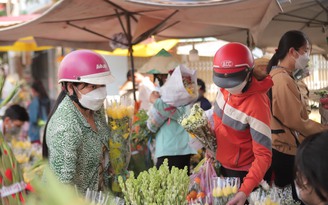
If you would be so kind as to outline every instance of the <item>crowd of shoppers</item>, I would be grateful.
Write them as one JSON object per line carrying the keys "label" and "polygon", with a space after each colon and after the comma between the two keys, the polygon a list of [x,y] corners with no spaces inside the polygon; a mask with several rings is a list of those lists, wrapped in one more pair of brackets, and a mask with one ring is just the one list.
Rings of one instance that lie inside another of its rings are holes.
{"label": "crowd of shoppers", "polygon": [[[120,88],[121,96],[131,98],[135,87],[145,94],[137,95],[145,110],[154,110],[166,120],[156,131],[156,167],[160,167],[164,160],[168,159],[169,167],[190,168],[190,157],[197,152],[189,145],[190,135],[177,121],[187,114],[191,105],[198,102],[203,110],[213,110],[214,130],[217,142],[216,160],[221,164],[220,173],[225,177],[240,177],[241,185],[237,193],[227,204],[232,205],[248,204],[247,198],[253,190],[257,188],[262,180],[281,188],[291,185],[294,199],[306,204],[327,204],[328,188],[324,182],[327,181],[325,174],[328,170],[326,164],[318,165],[327,160],[324,151],[328,141],[328,127],[309,118],[309,109],[306,99],[307,94],[302,93],[301,79],[308,75],[308,64],[311,51],[310,39],[301,31],[292,30],[285,33],[281,38],[277,48],[271,59],[263,58],[254,60],[251,50],[243,44],[232,42],[221,47],[213,57],[213,83],[218,87],[217,96],[213,105],[205,96],[207,82],[197,78],[198,97],[181,105],[173,106],[163,100],[155,80],[139,73],[135,73],[136,86],[132,86],[131,71],[127,72],[127,80]],[[16,135],[25,122],[29,122],[28,139],[33,143],[43,143],[43,156],[48,159],[50,167],[61,183],[74,184],[80,192],[85,193],[87,189],[102,190],[108,185],[109,163],[105,156],[109,152],[108,143],[111,131],[105,119],[104,104],[107,95],[106,86],[114,80],[106,60],[101,55],[89,50],[77,50],[66,55],[59,66],[58,79],[62,89],[54,105],[50,107],[50,100],[41,82],[36,80],[31,86],[32,98],[27,110],[19,105],[11,105],[6,111],[0,124],[4,138],[9,141],[10,137]],[[163,73],[163,76],[154,76],[161,87],[171,76]],[[44,126],[44,133],[40,132]]]}

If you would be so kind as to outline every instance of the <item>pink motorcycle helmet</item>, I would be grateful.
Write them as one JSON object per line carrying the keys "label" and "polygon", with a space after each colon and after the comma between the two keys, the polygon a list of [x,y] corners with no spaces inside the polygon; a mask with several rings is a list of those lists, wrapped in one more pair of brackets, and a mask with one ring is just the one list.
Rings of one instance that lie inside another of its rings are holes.
{"label": "pink motorcycle helmet", "polygon": [[114,77],[112,75],[109,67],[105,59],[99,54],[90,50],[76,50],[66,55],[60,64],[58,72],[58,79],[59,79],[58,83],[65,82],[78,82],[92,84],[97,85],[101,85],[108,84],[114,81]]}

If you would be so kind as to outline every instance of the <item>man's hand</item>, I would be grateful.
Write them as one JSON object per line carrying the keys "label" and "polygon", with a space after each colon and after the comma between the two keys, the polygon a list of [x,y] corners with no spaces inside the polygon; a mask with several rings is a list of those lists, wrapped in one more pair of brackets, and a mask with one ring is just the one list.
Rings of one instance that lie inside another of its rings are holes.
{"label": "man's hand", "polygon": [[246,193],[240,192],[239,192],[226,204],[229,205],[244,205],[247,198],[245,194]]}

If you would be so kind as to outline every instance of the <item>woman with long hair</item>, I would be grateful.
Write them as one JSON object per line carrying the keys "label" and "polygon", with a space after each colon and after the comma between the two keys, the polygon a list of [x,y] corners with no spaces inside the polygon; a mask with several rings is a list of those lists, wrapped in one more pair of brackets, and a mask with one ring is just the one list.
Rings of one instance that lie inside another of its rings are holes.
{"label": "woman with long hair", "polygon": [[92,51],[86,50],[78,50],[72,52],[65,56],[59,67],[58,76],[59,82],[62,86],[62,90],[50,114],[49,119],[46,125],[43,144],[43,156],[48,158],[50,168],[58,178],[60,182],[75,185],[81,193],[85,193],[89,189],[94,191],[98,191],[102,189],[104,174],[108,172],[109,163],[104,160],[104,152],[108,151],[108,141],[110,133],[109,127],[106,122],[103,104],[107,94],[105,85],[114,81],[110,69],[105,59],[100,55]]}
{"label": "woman with long hair", "polygon": [[274,178],[274,182],[276,186],[281,187],[292,185],[293,197],[297,199],[293,181],[293,168],[296,151],[298,146],[304,138],[311,135],[328,129],[328,127],[309,119],[308,113],[304,103],[298,86],[295,79],[295,74],[308,66],[309,58],[311,47],[310,41],[304,33],[300,31],[293,30],[286,32],[281,38],[277,50],[269,62],[267,69],[272,78],[274,84],[272,88],[269,92],[269,96],[271,100],[271,105],[272,117],[271,121],[272,143],[272,163],[271,168]]}

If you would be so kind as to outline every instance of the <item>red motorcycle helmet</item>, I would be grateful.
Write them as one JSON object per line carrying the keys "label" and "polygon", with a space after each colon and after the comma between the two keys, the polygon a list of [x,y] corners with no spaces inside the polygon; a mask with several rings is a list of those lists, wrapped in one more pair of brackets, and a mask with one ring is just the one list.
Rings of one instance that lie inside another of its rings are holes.
{"label": "red motorcycle helmet", "polygon": [[58,74],[59,83],[64,82],[78,82],[91,84],[98,85],[104,85],[113,82],[115,78],[111,74],[110,69],[105,59],[99,54],[93,51],[89,50],[77,50],[73,51],[66,55],[60,64]]}
{"label": "red motorcycle helmet", "polygon": [[213,80],[215,84],[219,87],[224,88],[231,88],[236,86],[243,82],[247,76],[249,72],[253,69],[254,65],[254,59],[252,53],[249,48],[240,43],[232,42],[221,47],[216,53],[214,57],[213,64]]}

